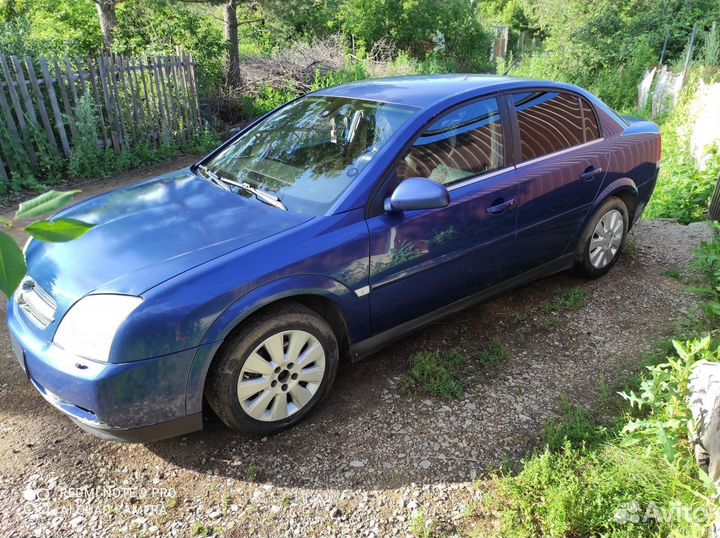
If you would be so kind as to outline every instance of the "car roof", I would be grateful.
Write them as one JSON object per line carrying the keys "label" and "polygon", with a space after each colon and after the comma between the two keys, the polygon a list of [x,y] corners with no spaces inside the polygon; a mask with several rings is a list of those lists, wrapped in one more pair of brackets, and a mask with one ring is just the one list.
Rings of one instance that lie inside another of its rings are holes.
{"label": "car roof", "polygon": [[453,96],[461,94],[474,94],[526,87],[544,87],[579,91],[575,86],[555,82],[494,75],[454,74],[446,75],[425,75],[372,79],[335,86],[315,92],[314,95],[321,95],[363,99],[414,106],[424,108]]}

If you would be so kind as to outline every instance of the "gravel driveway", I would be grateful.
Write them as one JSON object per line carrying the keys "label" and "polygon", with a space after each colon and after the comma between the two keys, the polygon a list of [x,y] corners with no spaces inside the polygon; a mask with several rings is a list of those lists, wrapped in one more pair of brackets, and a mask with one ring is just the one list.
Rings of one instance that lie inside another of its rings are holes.
{"label": "gravel driveway", "polygon": [[[333,393],[316,413],[298,427],[272,437],[259,439],[236,435],[211,419],[204,432],[149,445],[123,445],[101,441],[85,434],[42,400],[15,364],[4,322],[0,334],[0,353],[5,361],[0,375],[0,533],[4,536],[140,535],[325,536],[331,535],[376,536],[411,534],[412,521],[421,513],[451,534],[463,532],[467,508],[480,493],[473,481],[508,458],[516,460],[536,448],[542,427],[567,401],[591,407],[601,396],[601,386],[636,368],[642,352],[653,350],[658,339],[672,335],[676,323],[694,306],[695,298],[685,292],[686,283],[664,273],[687,270],[691,248],[711,235],[707,225],[683,226],[670,221],[644,221],[632,233],[629,251],[606,278],[590,282],[565,274],[549,277],[436,323],[339,374]],[[503,363],[490,368],[473,359],[467,373],[474,380],[461,401],[443,401],[398,388],[410,356],[417,351],[453,348],[472,358],[494,339],[510,352]],[[553,315],[547,306],[574,289],[583,302]]]}

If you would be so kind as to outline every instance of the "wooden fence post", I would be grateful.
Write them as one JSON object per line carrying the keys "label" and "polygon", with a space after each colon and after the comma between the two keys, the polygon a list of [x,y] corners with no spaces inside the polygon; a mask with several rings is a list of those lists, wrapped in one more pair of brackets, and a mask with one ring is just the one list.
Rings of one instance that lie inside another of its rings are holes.
{"label": "wooden fence post", "polygon": [[178,48],[174,55],[140,59],[113,55],[84,60],[77,57],[54,58],[49,61],[43,57],[35,59],[0,56],[0,127],[5,135],[0,138],[0,180],[6,180],[14,172],[43,171],[40,167],[42,152],[48,151],[69,158],[72,151],[72,144],[78,135],[76,108],[84,94],[92,100],[97,111],[98,129],[103,148],[124,151],[143,141],[157,146],[167,137],[190,140],[193,130],[200,126],[199,104],[192,58]]}

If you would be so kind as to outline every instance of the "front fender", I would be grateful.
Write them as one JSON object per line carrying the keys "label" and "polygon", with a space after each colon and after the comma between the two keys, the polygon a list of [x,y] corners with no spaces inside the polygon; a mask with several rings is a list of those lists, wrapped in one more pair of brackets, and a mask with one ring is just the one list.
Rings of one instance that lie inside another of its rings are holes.
{"label": "front fender", "polygon": [[227,308],[213,323],[204,336],[193,360],[188,377],[186,413],[195,413],[201,411],[204,386],[208,370],[211,362],[225,338],[244,320],[262,308],[280,300],[300,296],[314,295],[327,298],[337,305],[344,314],[347,322],[350,341],[358,341],[368,337],[370,329],[369,306],[368,296],[359,297],[349,288],[340,282],[331,278],[319,275],[297,275],[290,277],[278,279],[263,285],[248,293]]}

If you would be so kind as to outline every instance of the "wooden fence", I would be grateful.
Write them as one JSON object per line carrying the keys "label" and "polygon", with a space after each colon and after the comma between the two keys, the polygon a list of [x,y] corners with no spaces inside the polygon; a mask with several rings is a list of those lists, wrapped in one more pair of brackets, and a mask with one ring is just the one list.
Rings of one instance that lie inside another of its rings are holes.
{"label": "wooden fence", "polygon": [[114,55],[93,59],[69,58],[59,59],[6,57],[0,53],[0,175],[5,181],[12,172],[21,172],[25,169],[38,170],[42,165],[42,156],[48,152],[59,157],[70,158],[74,140],[78,135],[78,124],[75,117],[76,106],[84,94],[93,103],[97,116],[98,145],[103,148],[111,148],[119,152],[143,141],[155,147],[166,139],[175,140],[187,138],[201,125],[194,64],[191,56],[178,49],[176,55],[147,58],[130,58]]}

